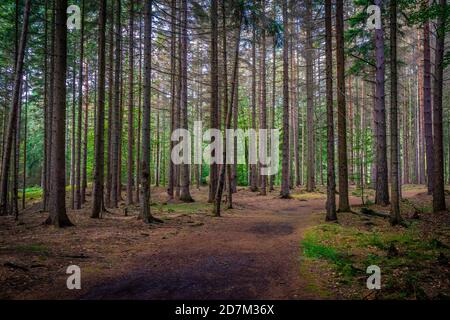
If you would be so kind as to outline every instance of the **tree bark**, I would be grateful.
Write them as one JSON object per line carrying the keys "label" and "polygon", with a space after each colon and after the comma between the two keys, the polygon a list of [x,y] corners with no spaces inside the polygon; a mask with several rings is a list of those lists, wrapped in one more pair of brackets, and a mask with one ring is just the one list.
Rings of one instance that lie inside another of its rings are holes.
{"label": "tree bark", "polygon": [[120,195],[119,193],[120,189],[119,183],[120,139],[120,120],[121,98],[121,62],[122,58],[121,51],[121,0],[116,0],[115,17],[115,62],[114,71],[115,75],[114,84],[114,102],[112,111],[110,125],[112,126],[111,135],[111,205],[112,208],[117,208]]}
{"label": "tree bark", "polygon": [[151,46],[152,24],[152,0],[147,0],[144,5],[145,5],[144,14],[145,18],[144,41],[144,100],[143,109],[142,132],[142,139],[141,152],[142,156],[141,163],[141,180],[142,184],[141,205],[141,210],[140,215],[144,222],[148,224],[157,221],[151,214],[150,207],[150,147],[151,143],[150,138],[151,112]]}
{"label": "tree bark", "polygon": [[448,17],[446,0],[440,0],[439,5],[439,15],[437,21],[437,30],[435,56],[435,67],[434,90],[433,126],[434,136],[433,146],[434,148],[434,174],[433,197],[433,211],[438,212],[446,210],[444,183],[444,159],[443,136],[443,126],[442,122],[443,114],[443,81],[444,57],[446,22]]}
{"label": "tree bark", "polygon": [[396,225],[400,223],[402,219],[400,213],[400,193],[399,170],[399,160],[398,121],[398,92],[397,83],[398,79],[397,66],[397,1],[390,1],[390,55],[391,77],[391,95],[390,99],[391,105],[390,111],[391,139],[391,143],[390,147],[391,151],[391,206],[390,221],[391,225]]}
{"label": "tree bark", "polygon": [[110,208],[111,204],[112,176],[112,170],[111,166],[112,156],[111,158],[112,150],[112,140],[111,142],[113,128],[112,121],[112,114],[114,107],[114,64],[114,20],[115,4],[115,0],[111,0],[110,3],[109,32],[109,52],[108,75],[108,124],[107,147],[106,172],[106,186],[105,205]]}
{"label": "tree bark", "polygon": [[[252,75],[251,94],[252,98],[251,99],[251,129],[256,130],[256,90],[256,31],[253,27],[252,36]],[[258,189],[257,184],[257,164],[250,164],[250,190],[255,193]]]}
{"label": "tree bark", "polygon": [[289,181],[289,160],[290,162],[289,155],[289,71],[288,54],[289,46],[288,41],[289,37],[288,26],[288,19],[287,0],[283,0],[282,3],[283,29],[284,29],[283,50],[283,135],[282,160],[282,170],[281,193],[281,198],[285,199],[290,198]]}
{"label": "tree bark", "polygon": [[[210,123],[211,129],[219,129],[218,110],[219,103],[218,100],[218,46],[217,48],[218,40],[218,27],[217,23],[218,17],[218,7],[217,0],[211,0],[211,58],[211,95],[210,118]],[[218,181],[218,165],[215,163],[211,163],[210,168],[210,172],[209,197],[208,202],[213,202],[216,196]],[[211,157],[215,158],[215,152],[214,149],[211,153]],[[215,141],[211,138],[211,143]]]}
{"label": "tree bark", "polygon": [[346,128],[346,108],[345,85],[345,67],[344,44],[344,28],[343,5],[343,0],[336,0],[336,43],[337,47],[336,51],[337,59],[337,84],[338,90],[337,94],[338,102],[338,146],[339,178],[339,212],[346,212],[350,211],[350,208],[348,194],[348,174],[347,151]]}
{"label": "tree bark", "polygon": [[[26,75],[25,86],[25,105],[24,126],[24,131],[23,152],[23,164],[22,191],[22,210],[24,210],[26,205],[26,189],[27,167],[27,148],[28,126],[28,78]],[[16,216],[16,221],[18,218],[18,216]]]}
{"label": "tree bark", "polygon": [[[384,44],[384,33],[383,29],[378,29],[375,31],[376,63],[376,82],[375,105],[374,115],[376,138],[376,192],[375,201],[377,205],[386,206],[389,204],[388,179],[387,154],[386,139],[386,126],[385,103],[385,67]],[[382,0],[376,0],[374,5],[382,6]]]}
{"label": "tree bark", "polygon": [[[88,143],[89,116],[89,76],[88,65],[86,64],[85,86],[86,92],[84,96],[84,105],[85,103],[84,112],[84,131],[83,136],[84,134],[83,141],[83,159],[81,179],[81,190],[80,199],[82,205],[86,202],[87,174],[87,165]],[[97,81],[96,73],[94,76],[94,88]]]}
{"label": "tree bark", "polygon": [[[431,98],[431,72],[430,49],[430,38],[429,21],[427,20],[424,25],[423,30],[423,54],[424,58],[423,71],[423,100],[424,122],[426,153],[427,186],[429,194],[432,194],[433,186],[434,161],[433,156],[434,156],[433,145],[433,128]],[[425,2],[424,6],[428,6]]]}
{"label": "tree bark", "polygon": [[129,16],[129,78],[128,111],[128,144],[127,167],[127,205],[133,204],[133,175],[134,159],[133,155],[134,147],[134,83],[134,0],[130,0]]}
{"label": "tree bark", "polygon": [[[230,181],[231,171],[231,166],[225,161],[227,160],[226,153],[226,147],[223,148],[223,154],[224,164],[222,165],[219,178],[217,191],[214,204],[214,212],[215,216],[221,216],[221,205],[223,190],[225,182],[225,178],[226,170],[228,173],[228,181]],[[236,43],[235,51],[235,55],[231,88],[231,97],[233,97],[237,87],[237,83],[239,67],[239,58],[240,46],[241,30],[242,16],[239,12],[237,17],[238,21]],[[232,104],[227,109],[227,113],[225,125],[225,129],[230,129],[231,125],[231,120],[233,107],[233,103],[234,99],[232,99]],[[228,182],[228,197],[232,197],[231,186]],[[228,199],[228,208],[232,208],[232,199]],[[227,138],[224,134],[224,146],[226,146],[227,144]]]}
{"label": "tree bark", "polygon": [[[187,67],[187,60],[188,50],[187,45],[188,45],[187,22],[188,17],[187,12],[187,0],[182,0],[182,8],[181,37],[181,99],[180,103],[181,119],[180,128],[188,130],[188,106]],[[184,163],[180,165],[180,200],[184,202],[192,202],[193,200],[190,193],[190,168],[188,163]]]}
{"label": "tree bark", "polygon": [[333,72],[332,41],[332,5],[331,0],[325,0],[325,5],[326,49],[326,86],[327,108],[327,203],[326,207],[327,211],[326,218],[327,221],[333,221],[337,220],[336,209],[336,187],[335,176],[334,141],[334,128],[333,105]]}
{"label": "tree bark", "polygon": [[8,190],[8,180],[13,142],[13,138],[17,130],[17,123],[20,100],[20,95],[22,82],[24,59],[27,41],[28,33],[30,10],[31,5],[30,0],[25,1],[23,20],[23,25],[17,55],[17,63],[15,67],[15,76],[11,111],[6,132],[6,138],[4,146],[2,167],[1,174],[0,197],[0,215],[6,215],[8,210],[8,204],[7,200]]}
{"label": "tree bark", "polygon": [[[260,129],[267,130],[267,99],[266,76],[266,31],[265,26],[263,26],[261,38],[261,68],[261,101],[260,124]],[[267,194],[267,175],[260,174],[260,182],[261,180],[260,189],[260,194],[264,196]],[[264,12],[262,18],[264,22],[265,18],[265,0],[261,0],[261,7]],[[262,149],[265,150],[263,157],[267,157],[267,140],[265,144]],[[260,162],[261,163],[260,167],[263,168],[266,166]]]}
{"label": "tree bark", "polygon": [[93,189],[93,203],[92,207],[91,218],[100,218],[103,207],[104,168],[104,121],[105,87],[105,39],[106,17],[106,0],[100,0],[99,7],[98,30],[98,61],[97,106],[96,116],[95,137],[95,159]]}
{"label": "tree bark", "polygon": [[306,19],[305,23],[306,31],[306,46],[305,50],[306,72],[307,109],[307,153],[308,157],[307,172],[307,181],[306,188],[307,192],[313,192],[315,188],[315,169],[314,134],[314,107],[313,100],[314,94],[313,63],[312,53],[313,49],[312,36],[312,4],[311,0],[306,0],[305,4],[306,6]]}
{"label": "tree bark", "polygon": [[[48,60],[49,56],[48,43],[48,0],[45,1],[44,30],[44,46],[45,50],[44,63],[44,97],[43,101],[44,105],[44,142],[43,151],[42,174],[41,184],[43,189],[42,196],[42,210],[45,211],[47,210],[47,188],[48,184],[47,180],[48,174],[47,168],[48,158],[48,139],[49,133],[48,131],[50,119],[49,115],[49,110],[48,95],[49,91],[48,80]],[[3,152],[2,157],[3,159]],[[3,150],[3,144],[2,147]]]}
{"label": "tree bark", "polygon": [[81,17],[80,52],[80,56],[79,77],[78,88],[79,92],[78,97],[78,118],[77,137],[78,145],[77,143],[76,169],[75,167],[76,175],[75,179],[76,183],[75,198],[74,204],[76,209],[81,209],[82,202],[81,197],[81,157],[82,135],[82,123],[83,89],[83,84],[84,76],[83,72],[84,54],[84,22],[85,16],[84,12],[85,6],[85,2],[86,1],[82,0]]}
{"label": "tree bark", "polygon": [[[136,158],[136,200],[139,204],[140,200],[140,165],[141,153],[140,155],[141,147],[141,125],[142,103],[142,47],[140,44],[139,49],[139,73],[138,96],[138,102],[139,100],[138,111],[137,139],[136,150],[137,155]],[[139,43],[142,43],[142,10],[139,17]]]}
{"label": "tree bark", "polygon": [[45,223],[51,224],[57,227],[73,226],[66,213],[66,208],[65,171],[66,167],[65,160],[65,134],[66,112],[66,82],[67,60],[67,29],[66,25],[67,17],[67,0],[56,1],[55,10],[55,49],[54,92],[52,145],[50,199],[49,216]]}
{"label": "tree bark", "polygon": [[[176,86],[175,82],[176,62],[175,58],[176,50],[176,26],[175,28],[176,20],[176,0],[171,0],[171,50],[170,64],[171,72],[171,108],[170,112],[171,122],[171,135],[175,129],[175,121],[176,99]],[[169,164],[169,172],[168,189],[168,193],[169,199],[174,199],[175,177],[175,165],[170,157]],[[170,151],[169,155],[171,156],[175,143],[170,139]]]}

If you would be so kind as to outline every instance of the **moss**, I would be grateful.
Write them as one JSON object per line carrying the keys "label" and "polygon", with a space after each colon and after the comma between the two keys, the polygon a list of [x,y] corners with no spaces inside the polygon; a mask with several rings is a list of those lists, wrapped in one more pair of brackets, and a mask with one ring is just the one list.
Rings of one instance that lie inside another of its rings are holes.
{"label": "moss", "polygon": [[154,203],[152,204],[158,212],[162,213],[166,212],[167,213],[196,214],[209,213],[212,208],[212,204],[197,202],[193,202],[189,203]]}
{"label": "moss", "polygon": [[[310,228],[305,232],[305,236],[301,243],[302,254],[306,257],[325,262],[337,271],[338,282],[352,288],[358,285],[360,278],[366,276],[366,267],[372,265],[378,265],[382,269],[383,281],[383,289],[382,298],[407,299],[411,298],[420,299],[426,298],[425,292],[421,286],[429,282],[430,273],[435,272],[436,259],[441,253],[446,256],[449,254],[449,247],[434,234],[434,238],[426,240],[416,222],[407,229],[382,229],[376,226],[372,232],[354,225],[345,227],[335,224],[324,224]],[[389,252],[391,247],[395,247],[397,254],[393,255]]]}
{"label": "moss", "polygon": [[47,255],[49,254],[49,250],[46,246],[39,244],[28,244],[24,245],[19,245],[14,248],[17,252],[28,253],[32,253],[42,255]]}
{"label": "moss", "polygon": [[[33,200],[40,199],[42,196],[43,192],[42,188],[38,187],[32,187],[30,188],[26,188],[25,191],[25,199],[28,200]],[[18,193],[19,200],[20,199],[22,198],[22,190],[19,190]]]}
{"label": "moss", "polygon": [[290,197],[297,200],[304,201],[312,200],[325,199],[326,197],[327,196],[322,193],[316,192],[313,192],[309,193],[299,193],[301,194],[295,193],[291,194]]}
{"label": "moss", "polygon": [[305,290],[309,293],[315,296],[318,296],[322,298],[331,298],[332,294],[323,284],[320,280],[320,277],[317,277],[315,272],[311,272],[311,268],[313,264],[312,260],[306,259],[302,259],[302,263],[300,265],[300,272],[301,278],[305,280],[306,283]]}

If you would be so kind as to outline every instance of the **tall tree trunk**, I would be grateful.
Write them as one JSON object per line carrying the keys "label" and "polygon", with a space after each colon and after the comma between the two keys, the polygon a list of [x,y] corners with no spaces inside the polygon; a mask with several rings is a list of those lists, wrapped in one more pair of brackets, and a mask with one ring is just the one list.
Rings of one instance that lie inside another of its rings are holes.
{"label": "tall tree trunk", "polygon": [[[256,102],[257,104],[256,97],[256,31],[253,27],[252,36],[252,73],[251,96],[251,128],[256,131]],[[250,164],[250,189],[252,192],[256,192],[258,188],[257,187],[257,164]]]}
{"label": "tall tree trunk", "polygon": [[22,93],[23,87],[22,89],[23,83],[20,90],[20,98],[18,112],[17,122],[16,127],[16,131],[14,136],[13,145],[14,152],[12,162],[13,166],[13,170],[11,178],[12,182],[11,203],[12,210],[12,214],[17,218],[19,213],[18,198],[19,173],[20,148],[21,130],[22,103]]}
{"label": "tall tree trunk", "polygon": [[333,106],[333,68],[332,45],[332,5],[331,0],[325,0],[325,11],[326,43],[326,73],[327,119],[327,207],[326,221],[333,221],[337,220],[336,209],[336,191],[335,172],[334,149],[334,129]]}
{"label": "tall tree trunk", "polygon": [[[424,56],[423,49],[420,45],[418,49],[419,53],[417,56],[418,74],[417,88],[418,106],[418,115],[417,119],[418,123],[418,166],[419,164],[418,179],[420,184],[425,184],[426,177],[425,162],[426,149],[425,146],[425,121],[424,116],[425,112],[424,99],[424,62],[422,58]],[[419,43],[423,42],[420,35],[420,30],[418,30],[417,39]]]}
{"label": "tall tree trunk", "polygon": [[337,47],[336,51],[337,59],[337,81],[338,91],[337,95],[338,101],[338,146],[339,178],[339,211],[344,212],[350,211],[350,208],[348,194],[348,175],[347,152],[346,129],[346,113],[345,80],[345,67],[344,44],[344,27],[343,4],[343,0],[336,0],[336,43]]}
{"label": "tall tree trunk", "polygon": [[100,218],[103,207],[104,168],[104,116],[105,94],[105,40],[106,18],[106,0],[100,0],[99,7],[98,30],[98,63],[97,104],[95,134],[95,159],[93,189],[93,202],[91,216],[93,218]]}
{"label": "tall tree trunk", "polygon": [[349,121],[349,132],[348,137],[349,141],[348,144],[349,166],[348,164],[349,172],[349,179],[351,184],[354,184],[355,180],[354,175],[354,158],[353,154],[354,148],[353,142],[354,136],[354,110],[353,106],[352,83],[352,78],[350,75],[348,78],[348,97],[349,111],[348,115]]}
{"label": "tall tree trunk", "polygon": [[140,215],[145,223],[151,223],[157,221],[151,214],[150,209],[150,144],[151,106],[151,45],[152,23],[152,0],[148,0],[145,2],[144,15],[145,19],[144,40],[144,101],[143,110],[142,133],[142,147],[141,172],[142,191],[141,198],[141,210]]}
{"label": "tall tree trunk", "polygon": [[[42,206],[43,211],[47,211],[47,187],[48,183],[47,181],[48,173],[47,169],[48,155],[48,137],[49,133],[48,131],[50,119],[49,115],[48,91],[49,93],[48,82],[48,61],[49,57],[48,42],[48,4],[49,0],[45,0],[44,29],[44,48],[45,52],[44,61],[44,97],[43,101],[44,105],[44,141],[43,152],[42,173],[42,177],[41,181],[43,191],[42,194]],[[3,144],[2,147],[3,150]],[[2,156],[3,159],[3,153]]]}
{"label": "tall tree trunk", "polygon": [[426,159],[427,181],[428,193],[432,195],[433,185],[433,174],[434,170],[433,166],[434,162],[433,155],[433,126],[431,104],[431,72],[430,49],[430,38],[429,21],[425,21],[423,32],[424,33],[423,42],[423,54],[424,58],[423,71],[423,100],[424,122],[426,153]]}
{"label": "tall tree trunk", "polygon": [[313,52],[312,33],[312,4],[311,0],[306,0],[305,4],[306,6],[306,19],[305,23],[306,33],[306,46],[305,50],[306,72],[307,107],[307,133],[308,137],[307,142],[307,153],[308,157],[307,172],[307,179],[306,190],[309,192],[313,192],[315,188],[315,172],[314,131],[314,107],[313,102],[314,92],[313,65],[312,50]]}
{"label": "tall tree trunk", "polygon": [[114,20],[115,4],[116,0],[110,0],[110,9],[109,20],[110,18],[109,27],[109,52],[108,75],[108,126],[107,145],[107,149],[106,170],[107,174],[106,179],[106,186],[105,205],[110,208],[111,205],[112,181],[112,159],[111,155],[113,150],[112,149],[112,132],[113,128],[112,121],[112,114],[114,107],[114,54]]}
{"label": "tall tree trunk", "polygon": [[[262,30],[261,45],[261,82],[261,101],[260,124],[260,129],[265,130],[267,129],[267,100],[266,77],[266,31],[264,26]],[[264,196],[267,194],[267,175],[263,174],[260,174],[260,178],[261,182],[260,187],[260,194]],[[262,139],[266,142],[264,146],[258,146],[264,150],[262,157],[267,157],[267,140]],[[261,6],[265,12],[266,0],[261,0]],[[265,166],[262,162],[259,167],[264,168]],[[262,19],[265,20],[265,13],[264,11]]]}
{"label": "tall tree trunk", "polygon": [[283,50],[283,131],[282,164],[281,198],[290,198],[289,181],[289,134],[289,65],[288,61],[289,59],[288,54],[289,46],[288,41],[289,37],[288,26],[288,19],[287,0],[283,0],[282,3],[283,29],[284,29]]}
{"label": "tall tree trunk", "polygon": [[[408,101],[409,97],[408,88],[405,89],[405,96],[406,98],[403,104],[404,108],[403,109],[403,157],[404,161],[403,170],[403,184],[410,184],[410,162],[409,141],[410,143],[409,130],[410,121],[409,114],[409,105]],[[408,87],[409,87],[409,78],[408,80]]]}
{"label": "tall tree trunk", "polygon": [[[188,44],[187,23],[188,16],[187,11],[187,0],[182,0],[182,7],[181,38],[181,76],[181,100],[180,104],[181,118],[180,128],[188,130],[188,106],[187,67]],[[190,168],[188,163],[184,163],[180,165],[180,200],[186,202],[192,202],[193,200],[190,194]]]}
{"label": "tall tree trunk", "polygon": [[[272,52],[272,60],[273,58],[272,65],[272,96],[271,117],[271,128],[275,130],[275,119],[276,97],[276,39],[277,38],[273,37]],[[270,176],[269,185],[269,191],[274,191],[274,187],[276,175],[274,174]],[[274,3],[274,15],[276,15],[276,6]],[[271,148],[275,147],[273,145],[274,143],[272,140],[271,143]],[[279,147],[277,146],[276,146],[277,149]]]}
{"label": "tall tree trunk", "polygon": [[8,210],[8,204],[7,200],[8,190],[8,179],[11,160],[11,156],[13,144],[13,138],[17,130],[17,122],[21,97],[20,95],[21,91],[24,61],[28,32],[30,9],[31,4],[30,0],[26,0],[25,4],[23,20],[23,25],[18,49],[17,62],[15,68],[15,75],[12,105],[6,132],[6,140],[4,146],[2,167],[1,174],[0,197],[0,215],[6,215]]}
{"label": "tall tree trunk", "polygon": [[[76,55],[77,57],[76,43],[74,42],[73,46],[74,57],[72,69],[72,95],[71,118],[71,127],[70,150],[71,154],[70,159],[70,180],[71,205],[71,209],[74,210],[75,208],[75,183],[76,185],[75,176],[76,154],[76,105],[77,107],[76,98],[76,90],[77,92],[76,83]],[[66,131],[69,133],[69,130]]]}
{"label": "tall tree trunk", "polygon": [[78,141],[77,148],[77,154],[76,159],[77,159],[75,171],[76,171],[76,175],[75,179],[76,183],[75,200],[75,209],[81,209],[82,202],[81,195],[81,157],[82,135],[82,120],[83,98],[83,85],[84,75],[83,71],[84,55],[84,22],[85,16],[84,12],[85,6],[85,0],[82,0],[81,19],[80,49],[80,56],[79,77],[78,88],[79,92],[78,99],[78,118],[77,141]]}
{"label": "tall tree trunk", "polygon": [[[229,163],[227,164],[226,148],[224,147],[223,150],[223,155],[224,163],[221,168],[218,184],[217,191],[214,203],[214,213],[217,217],[221,215],[221,205],[223,190],[225,183],[225,175],[227,170],[228,177],[228,181],[232,180],[231,179],[231,167]],[[236,41],[234,62],[232,79],[231,90],[231,97],[233,97],[236,89],[237,89],[237,83],[239,67],[239,57],[240,47],[241,29],[242,17],[241,13],[238,13],[237,21],[238,20]],[[231,129],[231,120],[233,107],[233,103],[234,99],[231,99],[232,103],[227,109],[227,114],[225,124],[225,129]],[[231,186],[228,182],[228,208],[232,208],[232,198]],[[224,146],[227,145],[227,138],[224,134]]]}
{"label": "tall tree trunk", "polygon": [[[231,189],[232,193],[237,193],[238,175],[237,169],[238,155],[238,141],[237,136],[234,136],[233,149],[234,147],[234,161],[232,165]],[[236,131],[238,128],[238,123],[239,101],[239,77],[237,77],[236,82],[233,100],[232,104],[233,108],[232,113],[233,111],[233,129]],[[231,198],[229,196],[229,201]]]}
{"label": "tall tree trunk", "polygon": [[[385,68],[384,45],[384,33],[383,29],[377,29],[375,32],[376,36],[375,40],[376,54],[376,82],[375,105],[374,115],[375,119],[376,133],[376,190],[375,202],[379,205],[386,206],[389,204],[388,179],[387,154],[386,139],[386,126],[385,103]],[[382,0],[375,0],[375,5],[382,6]]]}
{"label": "tall tree trunk", "polygon": [[[156,156],[155,177],[155,186],[159,188],[160,182],[160,170],[161,172],[160,161],[161,157],[160,156],[160,144],[161,146],[160,137],[161,139],[160,130],[161,132],[160,125],[160,110],[158,109],[156,113],[156,142],[156,151],[155,149]],[[160,94],[158,91],[158,102],[160,102]]]}
{"label": "tall tree trunk", "polygon": [[[88,142],[89,116],[89,73],[88,66],[86,63],[85,85],[86,93],[84,96],[84,102],[85,106],[84,111],[84,121],[83,154],[83,159],[81,181],[81,190],[80,199],[82,205],[86,202],[87,174],[87,164]],[[94,88],[97,81],[96,72],[94,78]],[[95,89],[94,91],[95,95],[96,93]]]}
{"label": "tall tree trunk", "polygon": [[67,30],[66,26],[67,16],[67,0],[56,1],[55,10],[55,61],[54,88],[53,122],[51,172],[51,178],[50,182],[51,186],[50,199],[49,216],[45,223],[51,224],[57,227],[73,226],[66,213],[66,209],[65,170],[66,166],[65,161],[65,133],[66,111],[66,86],[67,56]]}
{"label": "tall tree trunk", "polygon": [[[171,77],[171,108],[170,112],[171,126],[171,135],[175,129],[175,117],[176,95],[176,85],[175,81],[176,63],[175,57],[176,51],[176,26],[175,28],[176,20],[176,0],[171,0],[171,55],[170,59]],[[176,174],[175,166],[171,158],[172,151],[174,147],[175,143],[170,138],[170,152],[169,169],[168,192],[169,198],[174,199],[175,179],[175,172]]]}
{"label": "tall tree trunk", "polygon": [[120,124],[121,94],[121,61],[122,57],[121,52],[121,0],[116,0],[115,17],[115,60],[114,71],[115,75],[114,84],[114,100],[110,124],[112,126],[111,135],[111,190],[111,208],[118,208],[118,202],[120,197],[119,192],[119,169],[120,137]]}
{"label": "tall tree trunk", "polygon": [[397,83],[398,79],[397,66],[397,1],[390,1],[390,55],[391,77],[391,95],[390,99],[391,105],[390,111],[391,139],[391,144],[390,146],[391,152],[391,206],[390,221],[391,225],[396,225],[400,223],[402,219],[400,213],[400,193],[399,170],[399,153],[398,146],[399,148],[398,134],[398,92]]}
{"label": "tall tree trunk", "polygon": [[434,149],[434,173],[433,196],[433,211],[436,212],[445,211],[446,209],[444,186],[444,159],[443,136],[443,126],[442,122],[443,116],[443,82],[444,56],[446,23],[448,16],[446,0],[440,0],[439,14],[437,24],[437,30],[435,56],[435,68],[434,91],[433,125],[434,137],[433,145]]}
{"label": "tall tree trunk", "polygon": [[133,172],[134,160],[133,156],[134,146],[134,80],[134,0],[130,0],[129,16],[129,78],[128,113],[128,144],[127,167],[127,205],[133,204]]}
{"label": "tall tree trunk", "polygon": [[[139,74],[138,95],[138,99],[139,103],[138,108],[138,120],[137,135],[136,154],[137,152],[136,161],[136,200],[139,204],[140,200],[140,165],[141,153],[140,155],[141,147],[141,124],[142,102],[142,47],[143,46],[139,45]],[[139,43],[142,44],[142,10],[140,14],[139,27]]]}
{"label": "tall tree trunk", "polygon": [[[26,205],[26,189],[27,167],[27,146],[28,126],[28,122],[27,124],[28,118],[28,77],[26,77],[25,88],[25,104],[24,127],[24,131],[23,152],[23,163],[22,196],[22,210],[24,210]],[[18,218],[16,215],[16,219]]]}
{"label": "tall tree trunk", "polygon": [[[210,123],[211,129],[219,129],[218,110],[219,103],[218,98],[218,27],[217,23],[218,17],[218,7],[217,0],[211,0],[211,59],[211,95],[210,118]],[[218,181],[218,165],[215,163],[211,163],[210,168],[210,174],[209,197],[208,201],[213,202],[216,196]],[[211,151],[211,157],[215,159],[215,151]],[[215,141],[211,137],[211,142]]]}

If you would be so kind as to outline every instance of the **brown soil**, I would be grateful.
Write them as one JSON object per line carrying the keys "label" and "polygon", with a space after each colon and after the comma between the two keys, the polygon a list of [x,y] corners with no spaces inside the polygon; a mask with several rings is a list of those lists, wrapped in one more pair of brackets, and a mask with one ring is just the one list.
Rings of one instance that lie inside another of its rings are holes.
{"label": "brown soil", "polygon": [[[278,198],[278,191],[263,197],[242,189],[234,198],[235,210],[225,210],[221,218],[213,217],[205,199],[206,189],[192,191],[197,203],[183,205],[183,209],[191,205],[196,210],[165,210],[163,206],[151,206],[155,215],[164,220],[164,224],[146,225],[136,218],[137,208],[128,208],[126,217],[124,207],[106,215],[100,220],[89,219],[89,207],[79,211],[70,211],[69,216],[77,226],[61,230],[41,225],[47,214],[36,212],[36,205],[21,216],[20,224],[9,217],[0,217],[0,298],[13,299],[246,299],[317,299],[325,297],[313,290],[308,290],[309,278],[301,276],[300,240],[305,229],[317,223],[317,216],[312,213],[324,211],[325,194],[315,194],[310,201],[306,195],[300,199],[283,200]],[[68,290],[66,286],[66,268],[73,264],[80,266],[82,275],[82,290]],[[164,190],[160,189],[153,192],[154,201],[163,202],[165,198]],[[352,205],[360,204],[359,199],[351,198]],[[414,191],[408,191],[407,197],[414,195]],[[331,293],[325,298],[336,298]]]}

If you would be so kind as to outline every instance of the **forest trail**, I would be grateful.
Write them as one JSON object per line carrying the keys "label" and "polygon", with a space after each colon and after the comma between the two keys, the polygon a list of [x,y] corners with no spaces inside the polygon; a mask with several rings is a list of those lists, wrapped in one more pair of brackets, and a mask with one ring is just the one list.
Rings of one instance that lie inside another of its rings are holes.
{"label": "forest trail", "polygon": [[248,196],[239,192],[234,200],[236,210],[222,218],[212,219],[196,231],[184,232],[168,240],[155,252],[148,255],[143,255],[136,260],[134,268],[124,271],[123,276],[93,287],[81,299],[307,299],[320,298],[304,289],[309,284],[300,275],[300,242],[304,229],[312,225],[313,211],[323,211],[324,199],[301,201],[297,199],[282,200],[273,195],[265,197],[255,196]]}

